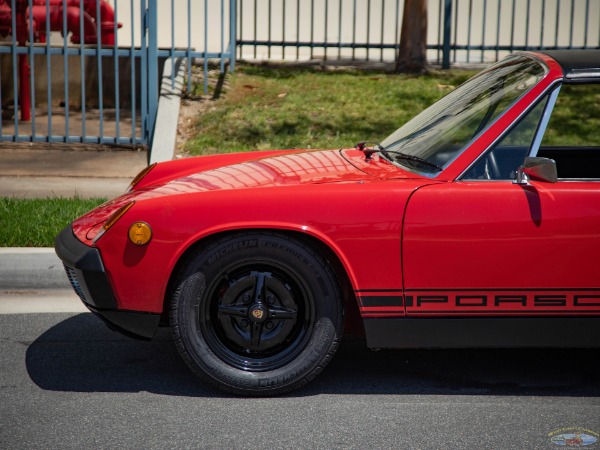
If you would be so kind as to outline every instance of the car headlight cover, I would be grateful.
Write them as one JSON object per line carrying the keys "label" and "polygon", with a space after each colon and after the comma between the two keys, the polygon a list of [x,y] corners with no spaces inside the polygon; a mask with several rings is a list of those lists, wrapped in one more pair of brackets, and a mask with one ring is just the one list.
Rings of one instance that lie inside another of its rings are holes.
{"label": "car headlight cover", "polygon": [[136,203],[133,200],[118,208],[109,218],[104,224],[96,236],[92,240],[93,243],[97,242],[104,234],[107,231],[113,226],[114,226],[121,217]]}
{"label": "car headlight cover", "polygon": [[157,163],[153,163],[145,168],[139,172],[131,182],[129,186],[125,192],[127,193],[131,191],[152,169],[157,165]]}

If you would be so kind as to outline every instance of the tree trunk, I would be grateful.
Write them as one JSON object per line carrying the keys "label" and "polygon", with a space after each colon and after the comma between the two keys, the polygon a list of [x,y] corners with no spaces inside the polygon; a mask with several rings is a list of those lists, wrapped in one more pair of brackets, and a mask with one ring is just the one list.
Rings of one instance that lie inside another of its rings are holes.
{"label": "tree trunk", "polygon": [[401,33],[399,51],[395,69],[396,72],[424,73],[428,71],[428,66],[426,57],[427,47],[427,0],[405,0],[404,5]]}

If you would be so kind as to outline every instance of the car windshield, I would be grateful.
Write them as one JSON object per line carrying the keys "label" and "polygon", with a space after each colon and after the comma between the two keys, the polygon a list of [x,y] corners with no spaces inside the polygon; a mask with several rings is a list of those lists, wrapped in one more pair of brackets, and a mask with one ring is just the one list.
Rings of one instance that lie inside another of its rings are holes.
{"label": "car windshield", "polygon": [[[440,100],[408,122],[388,137],[381,143],[386,157],[408,169],[433,176],[457,157],[464,148],[540,80],[548,70],[542,63],[524,56],[513,56],[506,59],[477,75]],[[418,162],[419,157],[428,163]]]}

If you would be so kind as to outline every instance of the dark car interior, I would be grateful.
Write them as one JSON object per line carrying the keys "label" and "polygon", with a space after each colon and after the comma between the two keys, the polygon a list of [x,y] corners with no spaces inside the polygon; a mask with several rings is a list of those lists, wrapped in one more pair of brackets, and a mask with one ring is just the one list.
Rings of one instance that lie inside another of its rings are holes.
{"label": "dark car interior", "polygon": [[600,180],[600,147],[541,147],[538,152],[538,156],[552,159],[556,161],[558,176],[559,179],[593,179]]}
{"label": "dark car interior", "polygon": [[[552,159],[556,161],[558,176],[559,180],[566,180],[591,179],[600,181],[600,147],[583,147],[549,146],[539,148],[537,156]],[[482,158],[462,177],[466,180],[511,180],[515,178],[515,172],[525,159],[528,149],[524,147],[499,147],[490,151]]]}

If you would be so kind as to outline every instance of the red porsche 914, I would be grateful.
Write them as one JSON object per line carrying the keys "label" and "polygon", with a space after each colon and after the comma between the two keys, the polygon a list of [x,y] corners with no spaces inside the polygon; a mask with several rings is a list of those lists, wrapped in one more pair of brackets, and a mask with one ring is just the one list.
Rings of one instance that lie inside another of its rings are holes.
{"label": "red porsche 914", "polygon": [[369,348],[528,347],[600,347],[600,134],[560,136],[555,125],[565,119],[562,106],[590,97],[596,109],[577,110],[582,122],[600,114],[600,51],[546,51],[514,53],[472,78],[380,142],[330,150],[281,150],[197,157],[151,165],[133,180],[127,192],[77,219],[56,237],[56,252],[63,261],[72,286],[85,305],[112,328],[135,337],[151,339],[160,325],[169,325],[182,358],[199,377],[227,391],[244,395],[272,395],[296,389],[311,381],[330,361],[344,331],[364,335]]}

